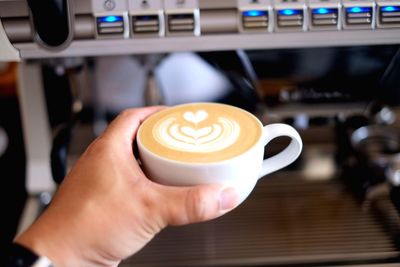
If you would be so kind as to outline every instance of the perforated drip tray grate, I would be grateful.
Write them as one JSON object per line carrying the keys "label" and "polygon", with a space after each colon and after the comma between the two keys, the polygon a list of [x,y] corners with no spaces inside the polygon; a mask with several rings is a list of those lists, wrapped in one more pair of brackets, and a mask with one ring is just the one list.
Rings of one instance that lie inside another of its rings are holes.
{"label": "perforated drip tray grate", "polygon": [[[320,263],[385,262],[399,257],[399,252],[394,243],[393,230],[399,228],[400,219],[388,199],[379,200],[386,210],[382,212],[377,211],[376,205],[369,206],[361,205],[345,189],[338,180],[320,181],[307,181],[290,172],[281,172],[266,179],[260,180],[254,192],[242,205],[232,212],[214,221],[182,227],[170,227],[163,231],[138,254],[123,262],[120,266],[227,266],[269,266],[297,264],[314,265]],[[377,216],[376,214],[385,214],[385,218]]]}

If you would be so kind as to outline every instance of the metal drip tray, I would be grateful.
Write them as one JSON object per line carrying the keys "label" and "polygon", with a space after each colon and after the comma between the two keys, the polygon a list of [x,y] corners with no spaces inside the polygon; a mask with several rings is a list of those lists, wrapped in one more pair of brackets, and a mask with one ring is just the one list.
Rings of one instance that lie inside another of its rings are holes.
{"label": "metal drip tray", "polygon": [[[394,243],[393,229],[399,229],[399,218],[388,199],[380,199],[380,207],[384,206],[385,212],[379,211],[377,205],[363,205],[355,200],[339,181],[335,179],[324,181],[307,181],[299,177],[298,172],[281,172],[259,182],[253,194],[238,208],[229,214],[210,222],[182,227],[170,227],[162,232],[139,253],[123,262],[120,266],[238,266],[287,266],[293,264],[305,264],[302,266],[319,266],[319,264],[357,264],[393,262],[400,254]],[[382,221],[391,221],[389,227]]]}

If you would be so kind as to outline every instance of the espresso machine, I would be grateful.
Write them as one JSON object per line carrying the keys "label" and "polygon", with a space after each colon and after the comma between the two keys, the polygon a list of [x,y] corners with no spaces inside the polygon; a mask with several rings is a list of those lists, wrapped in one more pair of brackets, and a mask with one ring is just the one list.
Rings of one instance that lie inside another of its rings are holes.
{"label": "espresso machine", "polygon": [[[139,253],[122,262],[122,266],[400,266],[400,134],[399,130],[400,78],[400,1],[396,0],[79,0],[0,0],[0,61],[17,61],[17,84],[25,157],[25,185],[29,205],[36,201],[37,213],[48,204],[52,195],[70,167],[90,142],[118,112],[127,107],[160,104],[172,105],[192,101],[216,101],[235,105],[254,113],[263,123],[282,122],[289,123],[298,129],[304,141],[304,152],[294,164],[260,181],[251,196],[238,208],[219,219],[204,223],[165,229]],[[287,145],[287,139],[277,139],[266,150],[266,156],[272,155]],[[23,210],[20,228],[32,221]]]}

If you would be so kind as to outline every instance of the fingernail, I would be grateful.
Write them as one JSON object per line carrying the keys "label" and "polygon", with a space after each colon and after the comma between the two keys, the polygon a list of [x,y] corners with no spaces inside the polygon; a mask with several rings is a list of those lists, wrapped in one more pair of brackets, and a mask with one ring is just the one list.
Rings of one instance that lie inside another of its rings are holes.
{"label": "fingernail", "polygon": [[236,192],[233,188],[226,188],[220,192],[220,210],[223,211],[231,210],[232,209],[237,205],[238,201],[238,196]]}

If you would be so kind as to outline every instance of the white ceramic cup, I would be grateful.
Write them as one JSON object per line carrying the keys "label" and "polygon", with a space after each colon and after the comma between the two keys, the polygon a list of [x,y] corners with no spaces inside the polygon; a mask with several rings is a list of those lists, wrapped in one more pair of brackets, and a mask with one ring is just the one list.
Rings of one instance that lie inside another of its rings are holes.
{"label": "white ceramic cup", "polygon": [[[266,175],[283,168],[290,164],[297,159],[302,150],[302,141],[300,136],[294,128],[288,125],[279,123],[265,126],[257,119],[262,134],[258,141],[248,150],[241,154],[232,158],[226,160],[210,163],[195,163],[176,161],[164,158],[148,150],[142,143],[140,139],[140,134],[137,134],[137,142],[143,170],[149,178],[158,183],[166,185],[179,186],[189,186],[203,184],[223,184],[235,188],[240,198],[241,202],[247,198],[255,186],[258,180]],[[263,160],[264,148],[271,140],[281,136],[286,136],[292,139],[290,143],[284,150],[269,158]]]}

